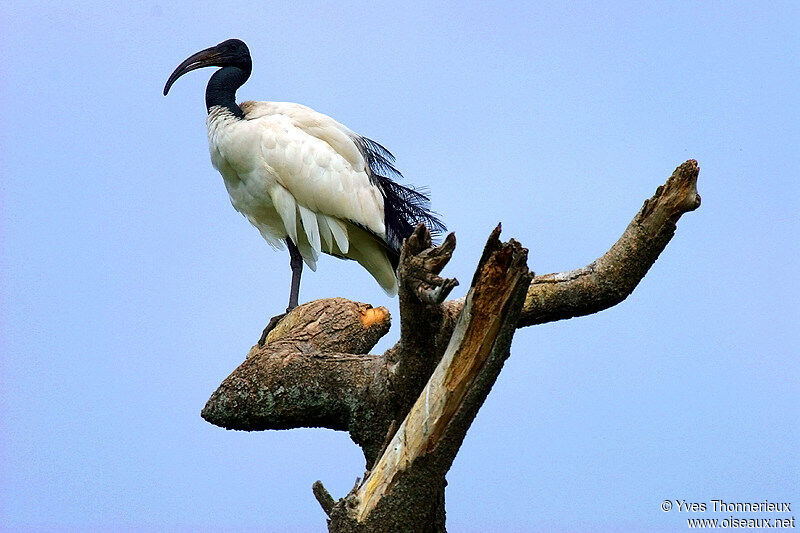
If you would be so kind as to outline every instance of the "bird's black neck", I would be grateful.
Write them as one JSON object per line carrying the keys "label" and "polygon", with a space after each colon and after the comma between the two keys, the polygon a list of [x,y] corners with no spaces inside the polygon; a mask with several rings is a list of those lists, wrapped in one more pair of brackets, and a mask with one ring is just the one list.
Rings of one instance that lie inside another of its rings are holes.
{"label": "bird's black neck", "polygon": [[206,91],[206,102],[207,110],[210,111],[213,106],[222,106],[226,108],[239,118],[243,118],[244,114],[235,101],[236,90],[247,81],[250,75],[250,68],[245,69],[235,66],[227,66],[220,69],[214,73],[208,83]]}

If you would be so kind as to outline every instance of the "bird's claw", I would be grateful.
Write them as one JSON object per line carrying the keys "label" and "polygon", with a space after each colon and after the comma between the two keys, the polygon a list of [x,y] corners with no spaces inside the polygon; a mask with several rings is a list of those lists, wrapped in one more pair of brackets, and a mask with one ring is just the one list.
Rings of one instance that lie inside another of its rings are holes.
{"label": "bird's claw", "polygon": [[258,342],[258,346],[264,346],[268,335],[277,325],[289,312],[286,312],[272,317],[267,325],[264,329],[260,338]]}

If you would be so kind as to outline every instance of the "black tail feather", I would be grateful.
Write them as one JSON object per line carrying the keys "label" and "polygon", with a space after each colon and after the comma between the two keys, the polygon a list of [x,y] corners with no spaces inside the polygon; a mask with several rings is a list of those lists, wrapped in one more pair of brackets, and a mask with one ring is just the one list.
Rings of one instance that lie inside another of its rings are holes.
{"label": "black tail feather", "polygon": [[[388,150],[378,143],[365,137],[358,137],[357,143],[369,166],[371,181],[380,188],[383,194],[387,243],[398,256],[403,240],[411,235],[418,224],[423,223],[435,237],[447,229],[436,213],[430,210],[430,201],[426,190],[402,185],[391,178],[402,178],[402,174],[394,165],[395,158]],[[396,257],[390,257],[394,266],[396,267]]]}

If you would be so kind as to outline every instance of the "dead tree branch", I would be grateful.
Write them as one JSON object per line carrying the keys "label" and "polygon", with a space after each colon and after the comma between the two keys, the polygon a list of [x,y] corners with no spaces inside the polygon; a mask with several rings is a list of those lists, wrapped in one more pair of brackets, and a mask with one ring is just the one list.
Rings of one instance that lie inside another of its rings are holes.
{"label": "dead tree branch", "polygon": [[646,201],[620,238],[607,253],[585,267],[572,271],[536,276],[529,289],[519,327],[528,326],[595,313],[620,303],[633,291],[674,235],[678,219],[685,213],[697,209],[701,200],[696,188],[699,167],[695,160],[689,160],[678,167],[664,185],[658,187],[654,196]]}
{"label": "dead tree branch", "polygon": [[286,429],[300,427],[323,427],[348,431],[355,410],[359,407],[374,377],[381,358],[367,353],[390,328],[389,311],[339,298],[309,302],[294,309],[270,333],[264,346],[255,345],[245,360],[220,386],[210,398],[201,414],[210,423],[229,429],[247,430]]}
{"label": "dead tree branch", "polygon": [[331,514],[336,531],[352,529],[381,530],[390,524],[391,530],[404,531],[424,530],[430,521],[418,512],[433,503],[444,485],[444,478],[471,423],[489,392],[508,354],[512,337],[530,279],[526,263],[527,251],[516,242],[502,243],[498,240],[499,228],[489,238],[483,260],[478,269],[461,314],[444,355],[383,455],[363,483],[339,504],[339,510]]}
{"label": "dead tree branch", "polygon": [[252,430],[322,427],[346,431],[365,453],[367,473],[346,497],[336,501],[318,481],[312,490],[329,518],[330,531],[444,531],[444,478],[472,421],[489,392],[505,360],[516,328],[598,312],[627,298],[673,236],[679,216],[700,206],[696,185],[699,169],[694,159],[683,163],[644,205],[617,242],[601,257],[582,269],[533,277],[526,265],[527,251],[514,241],[500,243],[499,226],[490,236],[466,298],[444,301],[458,281],[439,276],[455,249],[455,237],[451,233],[440,246],[433,247],[429,232],[421,225],[404,244],[398,269],[401,333],[399,341],[381,356],[367,353],[390,328],[389,311],[339,298],[319,300],[299,306],[283,318],[264,340],[254,346],[243,363],[213,393],[201,415],[209,422],[230,429]]}

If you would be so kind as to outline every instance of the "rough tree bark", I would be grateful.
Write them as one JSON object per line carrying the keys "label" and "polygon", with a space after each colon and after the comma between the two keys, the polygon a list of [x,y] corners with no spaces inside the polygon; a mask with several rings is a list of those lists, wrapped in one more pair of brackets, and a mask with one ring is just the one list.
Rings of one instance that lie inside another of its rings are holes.
{"label": "rough tree bark", "polygon": [[319,481],[312,490],[328,517],[328,527],[331,532],[445,531],[444,487],[446,475],[471,423],[483,403],[508,356],[513,334],[517,328],[594,313],[617,304],[629,295],[672,238],[679,216],[700,206],[696,183],[699,170],[696,160],[689,160],[681,165],[644,205],[611,250],[589,265],[573,271],[535,276],[526,268],[527,252],[517,241],[501,242],[499,225],[491,234],[465,298],[444,301],[458,281],[438,277],[456,247],[453,233],[434,248],[429,232],[421,225],[403,246],[398,273],[400,284],[400,340],[381,356],[367,353],[390,328],[389,311],[340,298],[313,301],[293,309],[261,343],[252,347],[244,362],[215,390],[201,414],[209,422],[228,429],[255,430],[324,427],[347,432],[365,455],[367,472],[346,497],[335,500]]}

